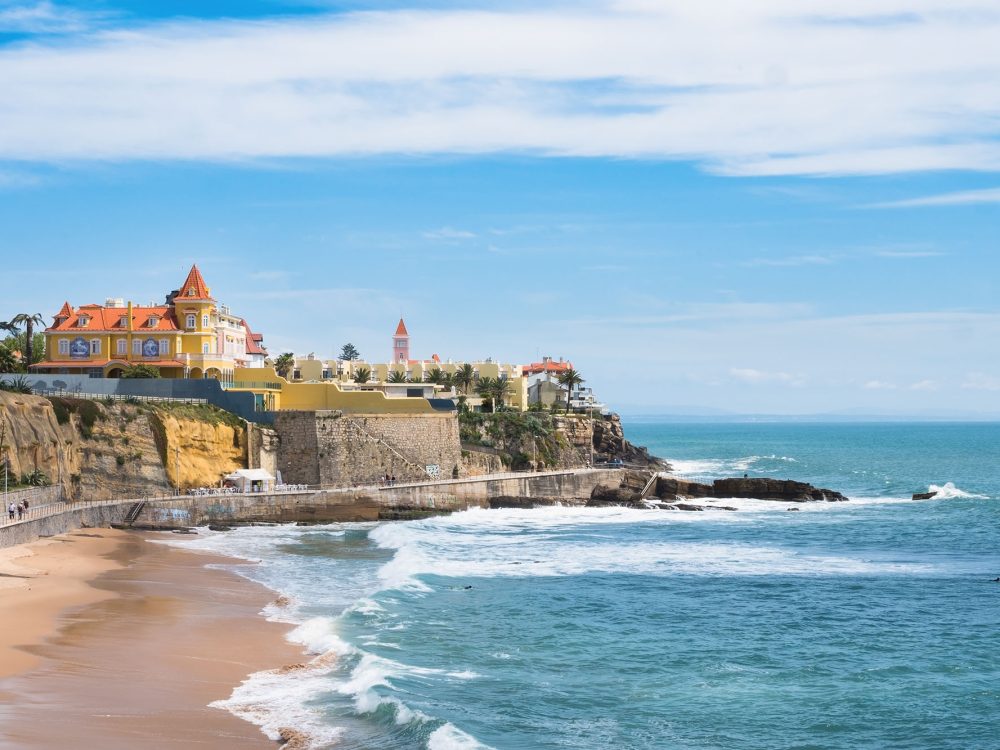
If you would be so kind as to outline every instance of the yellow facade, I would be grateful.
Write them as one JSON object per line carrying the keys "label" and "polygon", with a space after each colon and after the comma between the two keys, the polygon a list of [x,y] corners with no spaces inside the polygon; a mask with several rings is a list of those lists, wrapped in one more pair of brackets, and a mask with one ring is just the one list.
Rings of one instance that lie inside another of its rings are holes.
{"label": "yellow facade", "polygon": [[338,382],[330,380],[326,382],[289,382],[279,376],[273,367],[259,368],[241,368],[236,371],[234,380],[227,390],[252,392],[263,396],[268,410],[340,410],[347,413],[384,414],[414,414],[437,413],[426,398],[389,397],[379,390],[344,390]]}

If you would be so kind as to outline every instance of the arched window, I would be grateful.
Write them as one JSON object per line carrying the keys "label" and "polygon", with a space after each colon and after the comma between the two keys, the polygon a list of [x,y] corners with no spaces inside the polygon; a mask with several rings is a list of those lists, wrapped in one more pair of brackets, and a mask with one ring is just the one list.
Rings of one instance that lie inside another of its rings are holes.
{"label": "arched window", "polygon": [[196,315],[190,312],[186,317],[186,327],[189,329],[194,329],[196,326]]}

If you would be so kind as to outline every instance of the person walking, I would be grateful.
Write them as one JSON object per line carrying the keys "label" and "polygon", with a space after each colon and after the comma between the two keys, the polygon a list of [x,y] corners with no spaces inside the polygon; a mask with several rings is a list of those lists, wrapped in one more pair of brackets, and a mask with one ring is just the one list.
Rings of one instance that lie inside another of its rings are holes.
{"label": "person walking", "polygon": [[17,516],[17,520],[22,520],[24,512],[23,506],[21,504],[17,504],[16,507]]}
{"label": "person walking", "polygon": [[15,504],[11,501],[8,508],[9,519],[13,521],[15,516]]}

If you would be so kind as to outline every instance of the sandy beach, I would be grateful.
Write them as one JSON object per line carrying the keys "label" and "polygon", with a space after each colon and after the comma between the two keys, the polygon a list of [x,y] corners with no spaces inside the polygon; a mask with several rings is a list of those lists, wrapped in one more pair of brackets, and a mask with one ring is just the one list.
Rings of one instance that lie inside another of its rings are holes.
{"label": "sandy beach", "polygon": [[0,552],[0,606],[4,615],[0,638],[0,748],[98,747],[105,748],[274,748],[258,728],[208,704],[227,696],[249,673],[302,661],[302,653],[283,639],[287,626],[267,622],[258,612],[274,596],[265,589],[232,573],[204,568],[208,563],[233,561],[150,543],[146,534],[90,528]]}

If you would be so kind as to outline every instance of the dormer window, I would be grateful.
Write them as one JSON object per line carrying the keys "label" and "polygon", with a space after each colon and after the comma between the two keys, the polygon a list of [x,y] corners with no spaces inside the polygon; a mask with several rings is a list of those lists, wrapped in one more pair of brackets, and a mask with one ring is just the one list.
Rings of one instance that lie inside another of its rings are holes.
{"label": "dormer window", "polygon": [[155,328],[158,324],[158,317],[154,316],[150,316],[148,320],[148,327]]}
{"label": "dormer window", "polygon": [[196,293],[196,291],[194,287],[189,287],[187,291],[187,296],[190,297],[194,297]]}
{"label": "dormer window", "polygon": [[87,327],[90,320],[88,316],[80,316],[78,320],[78,327]]}
{"label": "dormer window", "polygon": [[123,328],[127,327],[127,316],[125,315],[121,315],[119,321],[119,325],[122,329]]}

